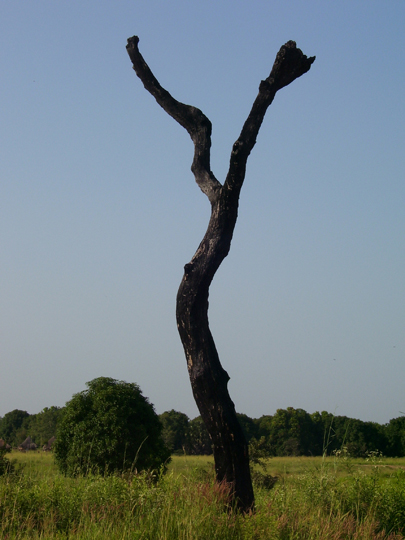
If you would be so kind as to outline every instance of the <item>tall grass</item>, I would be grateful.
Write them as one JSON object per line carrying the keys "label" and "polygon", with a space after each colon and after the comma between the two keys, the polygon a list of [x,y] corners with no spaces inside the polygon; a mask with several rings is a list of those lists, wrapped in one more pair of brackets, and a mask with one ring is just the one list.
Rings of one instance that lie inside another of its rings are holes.
{"label": "tall grass", "polygon": [[71,479],[61,476],[51,468],[52,458],[27,454],[25,472],[0,477],[0,538],[7,540],[68,538],[78,540],[90,539],[173,540],[256,540],[267,539],[282,540],[331,539],[335,540],[404,539],[402,532],[405,528],[405,472],[400,468],[386,470],[379,462],[364,462],[359,466],[343,459],[327,460],[305,460],[293,459],[270,465],[278,470],[279,480],[272,490],[256,488],[256,512],[245,516],[233,511],[229,506],[229,490],[225,485],[216,485],[209,458],[174,458],[171,470],[164,476],[154,477],[147,473],[131,476],[93,476]]}

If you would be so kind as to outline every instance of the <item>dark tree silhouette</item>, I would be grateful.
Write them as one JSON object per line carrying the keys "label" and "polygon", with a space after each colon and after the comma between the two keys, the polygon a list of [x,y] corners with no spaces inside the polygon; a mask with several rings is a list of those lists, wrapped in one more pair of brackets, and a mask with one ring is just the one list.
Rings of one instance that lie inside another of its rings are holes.
{"label": "dark tree silhouette", "polygon": [[292,40],[280,48],[269,77],[260,83],[259,92],[240,134],[232,149],[228,174],[223,185],[216,179],[210,167],[211,122],[198,108],[178,102],[160,85],[138,50],[139,37],[128,38],[127,50],[135,71],[146,89],[163,109],[187,130],[194,144],[194,157],[191,169],[200,188],[207,196],[211,204],[211,216],[206,233],[191,261],[184,268],[184,273],[177,296],[177,325],[185,352],[192,389],[195,400],[212,441],[217,481],[228,483],[232,489],[234,500],[241,510],[247,511],[254,506],[254,497],[249,467],[248,447],[236,415],[235,408],[227,389],[229,377],[226,371],[222,368],[208,322],[208,300],[210,284],[217,270],[229,251],[237,216],[240,191],[245,177],[247,159],[255,144],[257,135],[268,107],[272,102],[277,91],[286,86],[308,71],[315,58],[307,58]]}

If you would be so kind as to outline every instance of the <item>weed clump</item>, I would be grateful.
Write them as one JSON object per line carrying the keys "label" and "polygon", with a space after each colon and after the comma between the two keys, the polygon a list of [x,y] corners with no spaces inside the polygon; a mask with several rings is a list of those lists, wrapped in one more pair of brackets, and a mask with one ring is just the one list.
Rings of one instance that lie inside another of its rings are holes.
{"label": "weed clump", "polygon": [[254,486],[268,490],[273,488],[278,479],[277,476],[269,475],[267,466],[268,462],[268,457],[270,453],[270,449],[264,436],[259,439],[252,438],[249,444],[249,455],[251,475]]}
{"label": "weed clump", "polygon": [[7,459],[7,455],[11,450],[5,447],[1,447],[0,450],[0,476],[9,475],[14,473],[16,469],[15,461]]}

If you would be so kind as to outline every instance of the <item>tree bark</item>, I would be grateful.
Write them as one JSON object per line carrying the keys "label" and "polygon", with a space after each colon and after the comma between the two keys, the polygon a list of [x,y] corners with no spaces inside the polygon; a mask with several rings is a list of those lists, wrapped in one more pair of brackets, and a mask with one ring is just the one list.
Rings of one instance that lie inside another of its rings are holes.
{"label": "tree bark", "polygon": [[200,188],[207,196],[211,204],[211,216],[206,233],[191,261],[185,265],[183,278],[178,291],[176,315],[178,329],[185,353],[194,398],[212,441],[217,481],[226,483],[231,487],[234,503],[244,512],[251,510],[255,504],[249,465],[248,446],[237,418],[234,404],[229,395],[227,387],[229,376],[222,367],[208,323],[208,301],[210,284],[217,270],[229,251],[238,212],[239,195],[245,176],[247,159],[255,144],[257,135],[268,107],[274,99],[276,92],[308,71],[316,57],[307,58],[292,40],[280,48],[269,77],[260,83],[259,92],[240,134],[232,149],[228,174],[223,185],[216,179],[210,168],[211,124],[207,117],[197,108],[178,102],[159,84],[138,50],[139,37],[128,38],[127,50],[137,75],[161,107],[188,131],[194,144],[194,157],[191,169]]}

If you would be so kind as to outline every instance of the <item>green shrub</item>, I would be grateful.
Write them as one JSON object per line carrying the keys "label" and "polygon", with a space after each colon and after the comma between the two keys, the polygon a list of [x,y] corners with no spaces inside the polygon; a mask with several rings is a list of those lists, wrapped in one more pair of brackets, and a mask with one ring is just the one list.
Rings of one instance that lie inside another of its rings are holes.
{"label": "green shrub", "polygon": [[[254,436],[249,443],[249,454],[250,468],[252,480],[255,487],[260,487],[265,489],[269,489],[273,488],[278,479],[267,472],[267,463],[266,459],[270,454],[270,448],[264,436],[262,436],[258,441]],[[261,470],[257,470],[259,466]]]}
{"label": "green shrub", "polygon": [[93,473],[106,475],[118,471],[138,471],[146,469],[160,469],[162,465],[170,459],[170,454],[161,437],[161,425],[153,407],[142,394],[140,388],[135,384],[102,377],[87,383],[88,389],[73,396],[66,406],[58,426],[54,451],[56,462],[62,473],[71,476]]}

